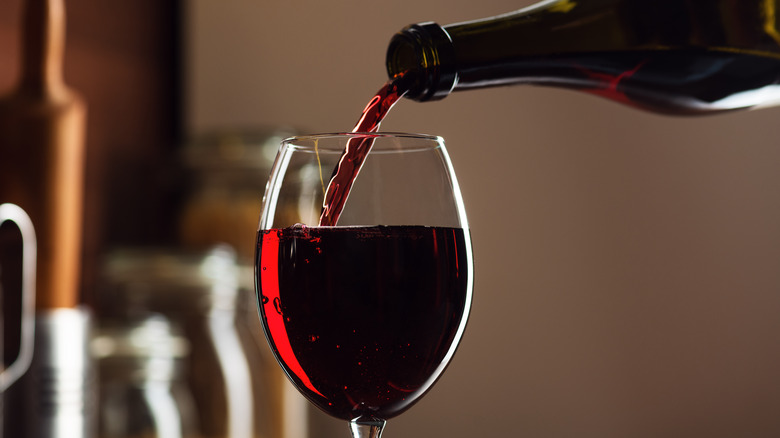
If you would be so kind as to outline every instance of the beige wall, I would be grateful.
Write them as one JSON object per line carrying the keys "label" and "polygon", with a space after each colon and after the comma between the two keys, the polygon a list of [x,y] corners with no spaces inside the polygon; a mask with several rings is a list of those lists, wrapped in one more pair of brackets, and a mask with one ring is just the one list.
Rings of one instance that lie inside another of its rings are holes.
{"label": "beige wall", "polygon": [[[390,422],[385,437],[449,437],[502,436],[608,438],[780,436],[780,109],[771,109],[705,118],[667,118],[636,111],[588,95],[551,89],[515,87],[457,94],[437,103],[400,102],[382,128],[442,135],[448,143],[470,216],[477,272],[472,318],[456,359],[434,390],[408,413]],[[349,130],[367,100],[385,80],[384,53],[389,36],[404,25],[429,19],[447,23],[510,11],[530,1],[374,0],[190,0],[188,13],[187,122],[191,132],[223,126],[291,125],[308,132]],[[347,428],[333,420],[313,436],[346,436]]]}

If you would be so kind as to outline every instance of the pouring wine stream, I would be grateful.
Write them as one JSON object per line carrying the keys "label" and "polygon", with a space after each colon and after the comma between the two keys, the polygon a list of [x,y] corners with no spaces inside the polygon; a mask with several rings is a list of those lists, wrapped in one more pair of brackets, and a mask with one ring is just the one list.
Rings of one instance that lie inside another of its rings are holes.
{"label": "pouring wine stream", "polygon": [[[321,216],[319,222],[319,226],[335,226],[349,194],[350,189],[359,172],[361,167],[373,144],[373,140],[370,136],[366,138],[355,138],[349,141],[341,158],[333,174],[326,190]],[[404,75],[400,74],[386,83],[369,102],[363,111],[360,118],[353,129],[353,133],[377,132],[382,121],[390,110],[408,91],[409,80],[404,80]]]}

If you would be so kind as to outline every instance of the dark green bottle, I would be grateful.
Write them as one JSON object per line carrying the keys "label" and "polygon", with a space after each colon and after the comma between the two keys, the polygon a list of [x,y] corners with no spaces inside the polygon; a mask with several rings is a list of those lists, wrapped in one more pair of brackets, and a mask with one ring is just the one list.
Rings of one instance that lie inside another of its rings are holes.
{"label": "dark green bottle", "polygon": [[513,84],[544,85],[582,90],[637,107],[666,114],[704,114],[780,103],[780,30],[778,26],[779,0],[548,0],[518,11],[490,18],[444,26],[429,22],[408,26],[392,38],[387,53],[387,71],[392,78],[402,75],[409,81],[407,97],[420,101],[440,99],[454,91]]}

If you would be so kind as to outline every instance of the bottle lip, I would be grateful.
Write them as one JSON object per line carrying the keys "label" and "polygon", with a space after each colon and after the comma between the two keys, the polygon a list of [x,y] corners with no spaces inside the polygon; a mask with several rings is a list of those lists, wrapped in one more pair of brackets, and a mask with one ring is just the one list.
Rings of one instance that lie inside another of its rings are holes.
{"label": "bottle lip", "polygon": [[395,34],[389,43],[386,60],[386,65],[388,73],[391,78],[396,77],[401,74],[411,74],[414,85],[405,96],[420,101],[437,100],[449,95],[457,83],[458,76],[455,61],[455,53],[451,37],[443,27],[433,22],[425,22],[408,26]]}

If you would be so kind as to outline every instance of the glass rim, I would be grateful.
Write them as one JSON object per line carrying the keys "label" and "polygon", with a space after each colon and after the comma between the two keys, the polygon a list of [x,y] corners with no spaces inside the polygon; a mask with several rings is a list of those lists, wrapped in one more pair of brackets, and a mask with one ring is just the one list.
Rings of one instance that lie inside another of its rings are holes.
{"label": "glass rim", "polygon": [[[288,146],[295,150],[302,151],[343,153],[344,149],[344,143],[342,142],[337,145],[323,145],[319,144],[319,140],[334,139],[365,138],[393,138],[417,140],[430,143],[430,146],[418,144],[409,148],[415,150],[434,149],[444,146],[444,141],[443,137],[434,135],[414,133],[396,132],[336,132],[334,133],[322,133],[299,135],[286,138],[281,142],[282,147]],[[373,149],[381,149],[381,146]]]}

